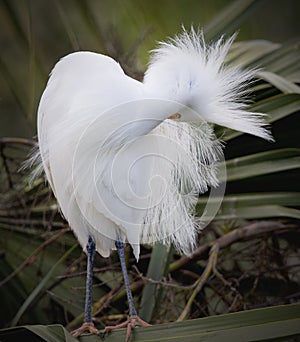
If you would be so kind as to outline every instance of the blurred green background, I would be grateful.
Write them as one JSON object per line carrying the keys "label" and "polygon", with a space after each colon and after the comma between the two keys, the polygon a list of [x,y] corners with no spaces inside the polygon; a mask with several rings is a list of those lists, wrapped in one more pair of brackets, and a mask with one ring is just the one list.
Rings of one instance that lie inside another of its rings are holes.
{"label": "blurred green background", "polygon": [[[32,137],[36,132],[35,121],[38,102],[52,67],[64,55],[77,50],[89,50],[109,54],[116,58],[137,53],[136,66],[141,72],[145,69],[148,59],[148,50],[154,48],[156,40],[160,40],[179,32],[182,24],[188,27],[192,24],[201,27],[211,20],[217,12],[233,1],[221,0],[151,0],[91,0],[87,1],[77,0],[56,1],[40,0],[0,0],[0,20],[1,24],[0,39],[1,50],[0,63],[0,136],[15,136]],[[296,0],[257,0],[251,11],[245,11],[245,16],[241,15],[238,40],[257,39],[266,39],[275,42],[284,42],[297,36],[300,32],[300,2]]]}
{"label": "blurred green background", "polygon": [[[294,303],[300,299],[300,185],[299,180],[300,158],[299,140],[300,80],[300,19],[300,0],[206,0],[125,1],[93,0],[0,0],[1,43],[0,64],[0,293],[1,302],[0,326],[4,327],[20,324],[46,324],[58,322],[73,328],[81,323],[84,302],[85,256],[59,212],[53,195],[41,177],[28,186],[28,170],[19,170],[34,142],[27,140],[5,139],[1,137],[21,137],[32,138],[36,133],[36,115],[38,102],[54,64],[63,56],[76,50],[89,50],[107,54],[118,60],[129,75],[141,79],[148,60],[148,51],[154,48],[157,40],[162,40],[181,31],[181,25],[204,27],[207,40],[217,39],[221,34],[229,35],[239,30],[237,41],[231,49],[226,62],[244,67],[261,67],[268,73],[260,74],[259,80],[250,85],[252,103],[249,110],[266,113],[276,142],[270,143],[254,137],[215,126],[216,134],[226,142],[225,150],[227,174],[226,193],[221,207],[214,220],[199,237],[199,248],[192,261],[161,245],[143,246],[137,272],[134,258],[127,249],[129,271],[138,310],[144,319],[154,324],[244,310],[265,306]],[[107,259],[96,256],[94,314],[98,327],[124,320],[127,307],[119,263],[116,253]],[[200,289],[198,285],[211,261],[209,251],[221,241],[230,241],[220,247],[216,269],[210,269]],[[200,196],[197,211],[199,217],[207,199]],[[186,307],[190,313],[182,317]],[[158,281],[159,285],[151,283],[153,279]]]}

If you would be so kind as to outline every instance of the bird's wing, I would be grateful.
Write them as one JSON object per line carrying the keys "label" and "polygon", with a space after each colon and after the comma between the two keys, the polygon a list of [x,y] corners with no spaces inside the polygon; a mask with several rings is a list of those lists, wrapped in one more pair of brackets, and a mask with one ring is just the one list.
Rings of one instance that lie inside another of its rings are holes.
{"label": "bird's wing", "polygon": [[[113,147],[107,148],[105,137],[113,132],[113,126],[120,116],[108,117],[110,108],[115,107],[120,104],[140,99],[141,95],[141,84],[125,75],[119,64],[110,58],[102,55],[86,52],[81,52],[69,55],[58,62],[52,72],[46,88],[41,99],[38,112],[38,133],[39,145],[43,166],[48,180],[58,200],[62,212],[77,235],[83,247],[85,247],[89,233],[95,236],[97,232],[112,241],[106,245],[99,240],[97,248],[103,256],[107,256],[118,231],[116,226],[118,222],[108,215],[101,204],[95,205],[99,198],[100,189],[95,186],[96,178],[104,174],[107,188],[109,190],[109,169],[113,156]],[[110,197],[104,192],[105,199],[110,211],[113,206],[114,197]],[[107,149],[101,153],[104,144]],[[122,237],[127,235],[123,230]]]}

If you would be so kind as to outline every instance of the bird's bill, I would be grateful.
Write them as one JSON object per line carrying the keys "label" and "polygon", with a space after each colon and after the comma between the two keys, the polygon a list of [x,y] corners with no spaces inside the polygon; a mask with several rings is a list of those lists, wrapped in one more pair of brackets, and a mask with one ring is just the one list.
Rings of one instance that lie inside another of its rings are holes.
{"label": "bird's bill", "polygon": [[177,119],[181,118],[181,114],[177,113],[174,114],[168,117],[168,119],[176,120]]}

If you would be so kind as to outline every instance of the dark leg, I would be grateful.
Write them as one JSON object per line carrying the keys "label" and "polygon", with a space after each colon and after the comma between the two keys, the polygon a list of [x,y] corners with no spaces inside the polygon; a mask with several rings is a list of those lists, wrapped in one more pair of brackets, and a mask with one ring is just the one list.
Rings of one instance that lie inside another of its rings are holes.
{"label": "dark leg", "polygon": [[94,260],[96,249],[95,243],[92,237],[89,236],[87,247],[87,266],[86,289],[86,297],[85,304],[84,321],[83,325],[79,328],[70,333],[75,337],[80,336],[83,332],[88,331],[94,334],[98,334],[99,332],[94,326],[92,319],[92,288],[93,272],[93,268]]}
{"label": "dark leg", "polygon": [[124,281],[124,283],[127,295],[129,307],[129,316],[137,316],[137,313],[134,304],[132,293],[130,288],[130,284],[129,280],[126,266],[125,262],[124,249],[124,243],[120,240],[115,242],[115,246],[116,246],[118,252],[122,270]]}
{"label": "dark leg", "polygon": [[85,309],[84,322],[87,323],[91,323],[92,321],[92,290],[93,274],[93,270],[94,260],[96,249],[95,243],[91,236],[90,238],[89,236],[87,247],[87,269],[86,288],[86,292]]}
{"label": "dark leg", "polygon": [[128,300],[129,308],[129,316],[128,320],[122,323],[115,326],[106,326],[104,331],[104,335],[105,334],[112,330],[127,327],[126,338],[126,342],[128,342],[130,338],[132,328],[134,328],[137,326],[149,326],[151,325],[145,322],[137,316],[137,313],[135,308],[129,280],[126,266],[125,262],[124,249],[124,243],[120,240],[114,242],[118,252],[124,279],[124,283],[126,290]]}

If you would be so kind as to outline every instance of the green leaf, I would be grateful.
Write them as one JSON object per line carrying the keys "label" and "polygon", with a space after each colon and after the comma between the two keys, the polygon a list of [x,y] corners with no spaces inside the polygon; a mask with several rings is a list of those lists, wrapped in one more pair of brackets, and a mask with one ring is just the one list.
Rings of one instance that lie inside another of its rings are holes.
{"label": "green leaf", "polygon": [[44,339],[48,342],[55,342],[59,340],[65,341],[68,342],[73,342],[77,341],[69,332],[60,325],[55,325],[45,326],[39,325],[41,326],[26,326],[26,328]]}
{"label": "green leaf", "polygon": [[283,159],[298,157],[300,154],[300,148],[283,148],[285,149],[280,149],[262,152],[258,153],[235,158],[226,161],[226,167],[228,168],[232,168],[238,166],[242,166],[249,165],[249,164],[271,160],[275,161]]}
{"label": "green leaf", "polygon": [[248,67],[250,68],[259,66],[287,78],[292,81],[298,81],[299,71],[300,54],[299,52],[300,48],[299,43],[299,37],[294,39],[283,44],[281,48],[249,64]]}
{"label": "green leaf", "polygon": [[237,42],[233,44],[226,58],[226,62],[238,65],[241,67],[248,67],[248,65],[269,54],[280,48],[281,45],[279,44],[264,40],[253,40],[247,41]]}
{"label": "green leaf", "polygon": [[227,208],[220,213],[215,217],[215,220],[228,220],[244,218],[245,219],[256,219],[286,217],[297,219],[300,219],[300,210],[296,209],[289,208],[277,205],[259,205],[261,206],[256,206]]}
{"label": "green leaf", "polygon": [[266,121],[270,123],[274,122],[278,120],[286,117],[300,110],[300,94],[280,94],[259,102],[253,105],[248,109],[252,111],[264,113],[268,114]]}
{"label": "green leaf", "polygon": [[[297,341],[300,337],[300,304],[287,305],[258,309],[229,314],[208,317],[180,322],[167,323],[143,328],[135,328],[132,333],[134,341],[177,341],[194,342],[198,341],[217,342],[229,341],[233,342],[274,341]],[[48,327],[34,326],[26,326],[0,330],[0,339],[6,341],[8,338],[12,339],[24,340],[25,333],[28,329],[36,335],[44,340],[52,342],[71,342],[75,341],[67,331],[63,330],[62,326],[53,325]],[[105,337],[105,341],[110,342],[117,342],[125,340],[126,329],[119,329],[111,332]],[[95,335],[82,335],[77,339],[81,342],[99,342],[100,337]],[[40,341],[39,338],[31,341]]]}
{"label": "green leaf", "polygon": [[[17,274],[14,278],[10,280],[9,285],[9,291],[7,286],[0,286],[0,290],[1,306],[6,309],[0,311],[1,322],[5,322],[5,320],[11,318],[15,313],[19,307],[20,303],[24,301],[28,294],[24,285],[20,279]],[[0,256],[0,280],[4,279],[11,274],[15,270],[11,266],[7,261],[5,257],[4,258],[0,251],[1,258]]]}
{"label": "green leaf", "polygon": [[284,93],[295,93],[300,94],[300,87],[295,84],[292,82],[274,73],[267,71],[261,71],[256,75],[258,76],[271,84]]}
{"label": "green leaf", "polygon": [[78,244],[75,244],[51,267],[49,271],[28,297],[22,305],[13,319],[11,325],[16,325],[21,317],[28,308],[29,307],[31,303],[45,286],[56,269],[78,246]]}
{"label": "green leaf", "polygon": [[232,181],[249,178],[271,173],[295,169],[300,167],[300,149],[279,149],[250,155],[241,157],[235,158],[226,162],[227,176],[225,181]]}
{"label": "green leaf", "polygon": [[[210,198],[210,201],[217,203],[222,202],[221,208],[222,212],[227,211],[233,208],[237,208],[273,204],[271,205],[287,206],[300,207],[300,192],[277,192],[261,193],[256,193],[237,194],[227,195],[222,198],[214,197],[216,198]],[[204,207],[207,202],[207,196],[204,196],[199,199],[197,204],[200,208]]]}
{"label": "green leaf", "polygon": [[[299,210],[288,208],[286,207],[300,207],[300,192],[271,192],[269,193],[255,193],[241,194],[227,195],[223,198],[210,198],[210,201],[217,204],[222,202],[221,206],[218,213],[215,217],[215,220],[232,219],[242,218],[245,219],[272,218],[270,217],[284,217],[299,218]],[[202,213],[207,201],[207,197],[203,196],[198,200],[197,209],[197,214]]]}
{"label": "green leaf", "polygon": [[[300,110],[300,94],[280,94],[266,99],[258,102],[249,107],[249,111],[269,114],[266,117],[266,122],[271,123],[286,117]],[[227,141],[237,137],[244,133],[239,132],[229,129],[223,129],[223,133],[222,140]],[[217,129],[216,132],[219,136],[221,129]]]}
{"label": "green leaf", "polygon": [[[166,246],[159,243],[157,243],[153,248],[150,261],[148,268],[146,278],[154,280],[159,280],[168,273],[168,270],[170,262],[170,257],[172,248]],[[159,297],[156,292],[157,285],[149,283],[145,285],[142,296],[139,313],[141,318],[146,321],[150,321],[154,310],[155,306],[160,304],[156,301]]]}
{"label": "green leaf", "polygon": [[38,341],[57,342],[61,341],[68,342],[76,342],[78,339],[73,338],[67,330],[63,326],[56,324],[58,325],[48,325],[50,326],[36,325],[31,326],[29,325],[23,326],[1,330],[0,331],[0,335],[1,341],[27,341],[38,342]]}
{"label": "green leaf", "polygon": [[300,156],[298,157],[290,158],[286,159],[282,159],[275,161],[268,161],[257,163],[250,165],[238,167],[227,169],[227,182],[232,181],[241,180],[245,179],[259,176],[272,173],[286,171],[299,168],[300,166]]}
{"label": "green leaf", "polygon": [[226,34],[230,34],[239,28],[240,23],[247,17],[256,6],[260,4],[260,2],[255,0],[245,0],[241,1],[237,0],[227,6],[222,10],[205,26],[204,31],[206,37],[210,40],[218,39],[221,35]]}
{"label": "green leaf", "polygon": [[299,51],[299,45],[297,40],[290,41],[282,45],[268,41],[262,40],[253,40],[247,41],[237,42],[233,44],[226,59],[227,63],[234,64],[244,68],[261,68],[263,71],[272,72],[283,77],[292,82],[299,82],[299,78],[300,74],[299,69],[300,56]]}
{"label": "green leaf", "polygon": [[282,206],[300,206],[300,192],[271,192],[269,193],[254,193],[244,194],[228,195],[223,198],[222,207],[226,206],[231,207],[234,205],[236,207],[243,207],[248,206],[259,205],[274,204]]}

